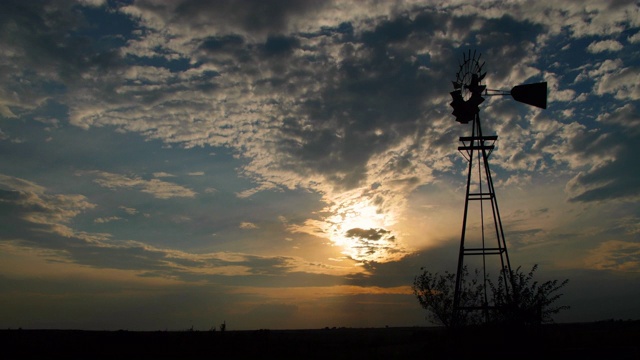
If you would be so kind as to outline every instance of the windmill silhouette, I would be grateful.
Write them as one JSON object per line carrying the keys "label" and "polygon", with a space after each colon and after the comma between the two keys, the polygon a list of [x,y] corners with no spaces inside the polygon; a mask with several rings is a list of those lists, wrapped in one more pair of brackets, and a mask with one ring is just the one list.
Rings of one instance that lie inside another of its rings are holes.
{"label": "windmill silhouette", "polygon": [[[471,135],[458,138],[462,144],[458,149],[468,161],[468,169],[465,202],[457,269],[453,308],[454,318],[458,318],[461,311],[482,311],[486,321],[491,309],[495,309],[495,305],[488,303],[488,270],[491,266],[504,274],[502,283],[507,294],[512,290],[511,281],[511,266],[508,255],[506,242],[488,159],[495,146],[497,135],[485,136],[482,132],[478,106],[484,102],[484,96],[511,96],[514,100],[544,109],[547,105],[547,83],[544,82],[514,86],[510,91],[488,89],[481,83],[487,74],[483,70],[485,62],[480,63],[481,54],[469,51],[463,54],[463,60],[453,82],[454,91],[450,92],[453,100],[450,104],[453,108],[452,113],[461,124],[472,123]],[[463,278],[465,259],[469,256],[479,258],[482,268],[482,284],[484,291],[481,306],[476,302],[468,303],[463,297]],[[479,222],[474,223],[468,222],[472,202],[479,213]]]}

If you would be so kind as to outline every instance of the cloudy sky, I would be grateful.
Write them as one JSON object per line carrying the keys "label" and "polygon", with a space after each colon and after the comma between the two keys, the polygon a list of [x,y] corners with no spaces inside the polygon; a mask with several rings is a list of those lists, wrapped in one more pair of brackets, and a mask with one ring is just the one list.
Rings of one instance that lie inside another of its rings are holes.
{"label": "cloudy sky", "polygon": [[471,126],[457,123],[451,114],[450,93],[463,52],[481,52],[489,89],[508,89],[517,84],[547,81],[549,89],[546,111],[519,103],[508,97],[490,97],[480,107],[484,134],[499,136],[490,159],[512,266],[527,269],[539,263],[538,280],[569,279],[561,303],[572,307],[555,318],[560,322],[640,318],[640,171],[636,153],[640,136],[640,6],[637,1],[251,1],[108,1],[0,1],[0,211],[0,327],[152,330],[209,329],[226,321],[229,330],[430,325],[409,287],[422,266],[433,272],[455,271],[462,224],[467,161],[457,150],[459,136],[470,136]]}

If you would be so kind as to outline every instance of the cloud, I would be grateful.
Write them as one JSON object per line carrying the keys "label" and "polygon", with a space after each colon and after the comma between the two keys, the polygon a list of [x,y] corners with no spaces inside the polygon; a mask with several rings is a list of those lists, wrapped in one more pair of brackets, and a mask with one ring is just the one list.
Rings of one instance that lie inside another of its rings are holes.
{"label": "cloud", "polygon": [[98,224],[108,223],[113,221],[124,220],[120,217],[116,216],[112,216],[110,217],[102,217],[94,219],[94,223],[100,223]]}
{"label": "cloud", "polygon": [[163,181],[157,179],[145,180],[136,176],[130,177],[123,175],[105,172],[97,171],[80,171],[76,173],[79,175],[91,175],[97,178],[93,181],[102,186],[114,190],[119,188],[132,189],[136,189],[152,195],[156,198],[162,199],[166,199],[178,197],[184,197],[193,198],[197,193],[190,189],[176,184]]}
{"label": "cloud", "polygon": [[621,43],[615,40],[603,40],[601,41],[595,41],[590,44],[587,48],[588,52],[595,54],[607,51],[610,52],[615,52],[619,51],[624,47]]}
{"label": "cloud", "polygon": [[548,93],[547,98],[549,103],[556,101],[564,102],[568,102],[574,100],[576,96],[575,90],[571,89],[561,89],[561,79],[555,74],[551,72],[545,72],[544,79],[547,83],[548,89]]}
{"label": "cloud", "polygon": [[244,229],[256,229],[259,227],[253,223],[249,222],[241,222],[239,226],[239,228]]}
{"label": "cloud", "polygon": [[640,79],[640,69],[636,67],[625,67],[621,59],[607,59],[588,71],[588,76],[596,81],[594,88],[596,94],[600,95],[613,94],[617,99],[624,100],[636,100],[640,98],[640,86],[637,84]]}
{"label": "cloud", "polygon": [[600,114],[597,119],[600,122],[607,124],[614,124],[621,127],[625,132],[629,132],[634,135],[640,133],[640,113],[634,104],[628,103],[610,113]]}
{"label": "cloud", "polygon": [[602,243],[596,248],[591,251],[589,256],[585,260],[588,267],[600,270],[613,270],[627,272],[640,272],[640,244],[632,242],[619,241],[615,240],[611,240]]}
{"label": "cloud", "polygon": [[[638,23],[636,7],[590,1],[587,5],[546,1],[531,3],[441,3],[436,7],[410,3],[286,2],[238,7],[227,1],[204,3],[188,1],[160,2],[143,1],[110,8],[114,17],[131,26],[104,35],[103,40],[121,35],[129,40],[114,43],[110,52],[91,45],[73,46],[63,37],[71,25],[52,28],[54,13],[30,7],[40,25],[49,30],[47,38],[31,34],[28,25],[17,26],[18,35],[43,52],[42,40],[59,39],[52,62],[33,64],[35,72],[66,89],[54,99],[68,107],[70,124],[83,128],[108,127],[116,131],[138,133],[146,139],[160,139],[166,146],[227,148],[244,163],[237,172],[254,184],[236,194],[243,200],[259,192],[302,189],[319,193],[326,205],[323,219],[311,219],[298,229],[339,242],[351,228],[392,230],[398,247],[404,240],[394,228],[409,196],[419,187],[455,173],[460,163],[454,148],[460,131],[449,114],[447,93],[460,53],[467,44],[481,44],[486,59],[497,59],[511,66],[493,66],[488,80],[498,87],[544,76],[551,86],[550,102],[575,102],[578,92],[566,84],[560,72],[541,71],[538,62],[555,35],[567,33],[574,38],[602,35],[612,38]],[[574,179],[568,188],[573,199],[595,186],[588,175],[620,161],[623,150],[599,144],[613,144],[616,133],[594,131],[582,122],[563,123],[550,116],[528,124],[520,111],[506,105],[493,104],[489,114],[505,115],[495,125],[502,135],[501,149],[494,157],[498,166],[507,171],[541,171],[569,173]],[[595,82],[596,95],[612,95],[621,100],[639,99],[638,70],[617,60],[606,60],[585,71]],[[167,181],[96,171],[94,181],[105,188],[138,190],[162,199],[197,196],[193,189]],[[342,224],[350,213],[361,217],[362,203],[374,210],[363,212],[375,221],[370,224]],[[37,107],[48,92],[36,86],[22,107]],[[79,58],[77,74],[62,76],[73,58]],[[616,48],[612,40],[592,43],[592,50]],[[9,77],[6,82],[21,96],[28,93]],[[11,43],[12,54],[26,51]],[[153,176],[163,179],[170,174],[159,171]],[[356,240],[352,250],[366,248]],[[7,63],[21,63],[18,55]]]}
{"label": "cloud", "polygon": [[[603,123],[614,125],[610,133],[603,134],[594,142],[590,156],[599,157],[603,159],[598,165],[577,174],[567,184],[567,190],[571,201],[591,202],[612,199],[627,200],[632,201],[640,196],[640,188],[639,171],[635,165],[636,161],[634,156],[635,140],[636,136],[640,130],[638,121],[640,115],[634,105],[628,104],[610,114],[602,115],[597,119]],[[576,149],[585,149],[584,145]]]}
{"label": "cloud", "polygon": [[95,207],[95,205],[87,201],[86,197],[81,195],[47,194],[43,187],[23,179],[2,175],[0,175],[0,183],[9,190],[0,190],[0,204],[7,215],[2,219],[5,239],[20,238],[29,238],[28,232],[36,232],[54,234],[61,236],[83,236],[78,234],[68,225],[74,217],[83,212]]}
{"label": "cloud", "polygon": [[347,250],[345,254],[354,260],[368,262],[386,262],[400,259],[406,255],[404,251],[396,242],[396,238],[390,231],[383,229],[366,229],[355,228],[347,230],[344,236],[348,245]]}
{"label": "cloud", "polygon": [[[165,55],[186,58],[203,49],[209,51],[205,63],[170,72],[169,66],[132,66],[113,77],[92,74],[116,94],[104,97],[101,89],[77,88],[77,99],[71,99],[71,123],[84,127],[112,125],[124,131],[137,131],[149,137],[189,147],[206,145],[236,147],[250,162],[243,170],[262,185],[255,190],[310,185],[304,180],[310,175],[320,178],[313,183],[324,184],[319,190],[325,192],[327,186],[354,188],[366,181],[368,161],[391,151],[404,154],[404,162],[416,162],[408,154],[423,140],[421,125],[415,120],[422,117],[423,101],[439,93],[432,83],[447,83],[424,70],[424,64],[414,59],[415,49],[405,48],[411,37],[428,37],[422,33],[436,32],[436,24],[445,23],[444,15],[425,13],[412,20],[404,16],[377,23],[354,35],[346,23],[324,28],[323,32],[264,37],[260,47],[253,47],[245,32],[219,37],[208,37],[191,49],[186,43],[179,45],[154,31],[143,33],[139,39],[128,43],[127,47],[142,46],[148,50],[138,56],[164,56],[155,44],[164,44],[172,48]],[[119,9],[151,29],[168,29],[179,39],[184,29],[195,26],[219,32],[211,18],[221,7],[231,11],[227,3],[199,5],[188,2],[154,6],[143,2]],[[255,13],[256,9],[234,9],[220,23],[231,23],[232,18],[260,18],[274,11],[284,30],[289,15],[316,17],[320,5],[282,4],[265,12]],[[288,67],[282,68],[280,60],[264,61],[261,51],[276,51],[287,58]],[[230,46],[236,49],[222,57],[231,56],[232,62],[218,62],[220,50]],[[444,57],[429,65],[431,70],[451,60]],[[250,74],[260,68],[266,69],[263,76],[253,78]],[[243,63],[243,72],[239,73],[234,63]],[[191,108],[188,114],[180,108],[188,104]],[[373,11],[388,11],[388,7],[380,6]],[[203,14],[207,14],[205,22],[198,22]],[[274,19],[270,16],[268,24],[275,26]],[[403,140],[418,136],[412,143]],[[279,154],[274,159],[263,154]],[[249,191],[239,196],[249,196],[255,192]],[[145,104],[144,110],[133,104]]]}
{"label": "cloud", "polygon": [[348,230],[345,236],[351,238],[357,238],[369,240],[377,241],[381,239],[391,232],[383,229],[369,229],[367,230],[358,228],[354,228]]}
{"label": "cloud", "polygon": [[[638,272],[637,250],[632,239],[639,229],[634,205],[640,196],[635,150],[639,133],[637,60],[632,49],[639,40],[640,12],[636,1],[435,2],[413,1],[249,1],[240,6],[230,1],[141,1],[131,2],[0,2],[0,12],[6,20],[0,27],[0,108],[2,145],[13,150],[6,167],[23,178],[0,175],[0,245],[46,262],[97,274],[117,274],[174,286],[126,298],[138,309],[152,293],[153,312],[166,314],[160,306],[185,300],[220,299],[202,306],[251,318],[265,314],[290,319],[324,315],[332,305],[353,317],[364,309],[374,313],[411,298],[406,273],[423,265],[446,268],[459,250],[450,208],[463,188],[467,162],[456,152],[458,137],[471,131],[452,120],[448,93],[462,52],[477,48],[487,61],[487,86],[500,89],[531,81],[549,82],[549,109],[542,111],[491,98],[482,106],[483,131],[501,135],[491,159],[498,186],[506,191],[506,209],[513,205],[541,211],[504,212],[517,260],[558,240],[594,250],[581,266],[610,271]],[[148,141],[141,158],[93,157],[93,153],[50,151],[61,139],[70,140],[63,150],[81,148],[90,138],[116,132],[112,145],[120,140]],[[23,288],[64,290],[56,282],[19,282]],[[67,169],[87,169],[86,160],[102,171],[80,171],[63,182]],[[258,234],[263,242],[259,255],[245,253]],[[38,150],[57,160],[38,168]],[[610,237],[601,245],[590,245],[598,230]],[[106,293],[110,288],[86,282],[81,287]],[[130,283],[112,275],[119,292]],[[41,129],[52,142],[36,142]],[[305,294],[304,302],[290,294]],[[572,258],[558,251],[557,259]],[[23,141],[19,150],[12,141]],[[227,251],[207,252],[208,247]]]}
{"label": "cloud", "polygon": [[6,189],[10,190],[14,190],[22,192],[27,192],[37,194],[42,194],[45,192],[45,188],[39,185],[27,180],[11,176],[0,174],[0,185]]}
{"label": "cloud", "polygon": [[[0,112],[5,116],[13,117],[18,113],[33,110],[51,100],[47,90],[50,83],[66,83],[69,87],[86,79],[92,71],[102,71],[108,68],[117,68],[120,64],[120,58],[117,50],[100,48],[98,44],[80,36],[69,36],[79,27],[83,26],[83,19],[74,2],[65,1],[49,4],[33,2],[18,4],[12,0],[0,3],[0,12],[6,16],[6,25],[0,30],[2,34],[0,44],[4,50],[2,58],[7,67],[0,76],[4,87],[0,90]],[[39,61],[46,57],[46,62]],[[30,85],[24,87],[25,82]]]}
{"label": "cloud", "polygon": [[133,208],[126,207],[124,206],[120,206],[119,208],[126,212],[126,213],[130,215],[134,215],[138,213],[139,211],[137,209]]}
{"label": "cloud", "polygon": [[303,2],[292,0],[281,1],[275,3],[252,0],[241,6],[230,0],[223,0],[214,2],[177,1],[158,4],[152,1],[140,1],[122,8],[123,12],[140,19],[146,26],[156,29],[161,29],[166,27],[183,28],[185,32],[216,33],[241,33],[258,37],[268,34],[285,32],[290,30],[290,22],[306,15],[310,17],[324,6],[325,1],[309,2]]}
{"label": "cloud", "polygon": [[[421,92],[430,89],[428,75],[418,73],[419,65],[408,63],[410,52],[398,53],[396,62],[382,56],[368,60],[368,53],[374,54],[375,47],[382,46],[387,31],[395,31],[393,21],[377,30],[363,35],[371,48],[348,58],[348,51],[334,59],[320,47],[324,37],[333,44],[327,44],[340,49],[349,34],[331,29],[324,35],[265,38],[264,49],[275,49],[279,43],[287,45],[288,69],[282,68],[279,61],[267,62],[268,73],[261,81],[238,72],[229,62],[216,65],[206,63],[178,72],[155,66],[136,66],[123,73],[126,85],[116,83],[116,78],[103,79],[117,88],[115,97],[94,96],[92,91],[83,91],[82,102],[74,101],[71,122],[82,127],[111,125],[126,131],[136,131],[169,143],[178,143],[187,147],[206,145],[237,147],[250,162],[243,170],[261,184],[256,190],[284,187],[310,186],[304,179],[310,172],[326,179],[314,182],[354,187],[364,180],[366,163],[372,156],[384,151],[412,132],[412,121],[419,115]],[[337,133],[345,133],[334,145],[328,144],[329,154],[316,154],[317,146],[329,139],[322,131],[329,131],[328,122],[325,130],[305,132],[303,127],[324,122],[326,117],[318,118],[317,105],[335,108],[329,116],[346,125],[356,119],[355,127],[338,129]],[[377,95],[377,99],[392,96],[383,104],[371,98],[364,104],[352,104],[339,100],[345,96],[323,86],[317,76],[330,80],[336,76],[346,94],[372,87],[384,92]],[[232,42],[244,49],[242,53],[232,53],[232,57],[244,64],[246,69],[257,69],[256,60],[261,54],[243,41]],[[347,72],[358,67],[378,67],[368,84]],[[396,111],[396,118],[403,118],[406,125],[387,130],[390,124],[385,121],[385,113]],[[208,39],[203,43],[208,50],[217,49],[230,41]],[[222,74],[232,82],[221,83],[219,78],[200,78],[211,71]],[[302,151],[289,145],[297,136],[302,136]],[[291,117],[310,118],[307,125],[287,121]],[[131,99],[147,104],[145,111],[136,111]],[[183,104],[191,106],[190,115],[176,107]],[[203,93],[199,85],[212,84],[211,92]],[[252,97],[238,97],[251,88]],[[362,142],[374,145],[364,148],[355,145]],[[248,197],[256,191],[249,190],[239,196]],[[296,105],[295,98],[311,99]],[[383,86],[389,79],[396,83],[391,87]],[[314,62],[308,62],[309,54],[316,53]],[[275,152],[280,160],[264,156]],[[345,110],[354,114],[341,120]],[[218,52],[208,54],[215,63]],[[234,35],[233,39],[244,39],[242,35]],[[86,98],[94,98],[96,102],[86,102]],[[153,118],[148,117],[149,110],[155,113]],[[276,131],[283,121],[286,126]],[[189,56],[188,49],[184,48],[184,55]],[[170,21],[181,21],[179,16]],[[181,31],[179,25],[172,30]],[[323,69],[324,76],[316,70]]]}
{"label": "cloud", "polygon": [[[115,239],[111,234],[85,232],[74,229],[72,225],[75,217],[94,208],[94,204],[89,203],[84,196],[63,194],[49,195],[44,191],[38,194],[27,191],[31,189],[43,190],[40,186],[21,179],[3,176],[3,185],[12,184],[10,190],[0,190],[0,211],[5,215],[0,220],[3,231],[0,241],[11,246],[45,250],[47,257],[54,261],[83,265],[95,268],[105,268],[136,271],[139,276],[153,276],[177,279],[184,281],[201,281],[214,278],[218,281],[234,283],[230,280],[222,280],[218,277],[247,278],[257,276],[283,276],[289,273],[296,273],[299,278],[326,276],[328,281],[334,276],[341,276],[359,270],[351,268],[323,265],[309,262],[299,258],[280,256],[260,256],[249,254],[226,252],[195,254],[176,250],[164,249],[136,241]],[[121,219],[116,216],[103,218],[97,218],[95,223],[104,223]],[[249,228],[255,227],[250,223],[242,223]]]}

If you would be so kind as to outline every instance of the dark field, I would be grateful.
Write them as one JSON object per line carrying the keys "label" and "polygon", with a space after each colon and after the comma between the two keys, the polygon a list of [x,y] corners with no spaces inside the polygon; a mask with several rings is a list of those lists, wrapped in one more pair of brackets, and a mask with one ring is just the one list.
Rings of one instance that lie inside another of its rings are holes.
{"label": "dark field", "polygon": [[132,359],[148,358],[203,359],[248,359],[253,357],[283,359],[398,359],[487,358],[536,359],[554,358],[599,359],[640,359],[640,321],[608,321],[592,323],[548,325],[535,329],[512,330],[479,328],[456,332],[440,328],[397,328],[293,330],[228,331],[224,332],[190,331],[179,332],[169,331],[145,332],[123,331],[31,330],[0,330],[1,359],[46,358],[56,357],[61,359],[80,358],[84,359],[105,358]]}

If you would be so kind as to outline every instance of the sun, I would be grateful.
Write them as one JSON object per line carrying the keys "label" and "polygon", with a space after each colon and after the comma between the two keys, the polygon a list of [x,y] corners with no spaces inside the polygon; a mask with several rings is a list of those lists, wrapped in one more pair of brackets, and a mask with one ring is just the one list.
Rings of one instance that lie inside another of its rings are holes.
{"label": "sun", "polygon": [[335,222],[341,224],[341,228],[345,229],[360,228],[364,229],[371,228],[376,228],[385,226],[385,218],[384,214],[378,212],[377,208],[365,202],[359,202],[345,207],[343,211],[329,218],[329,221]]}
{"label": "sun", "polygon": [[403,252],[395,236],[390,229],[395,221],[394,214],[382,211],[367,199],[355,199],[341,203],[332,208],[332,215],[325,219],[327,226],[326,232],[334,245],[342,248],[342,253],[347,257],[361,263],[374,261],[379,262],[387,262],[397,259]]}

